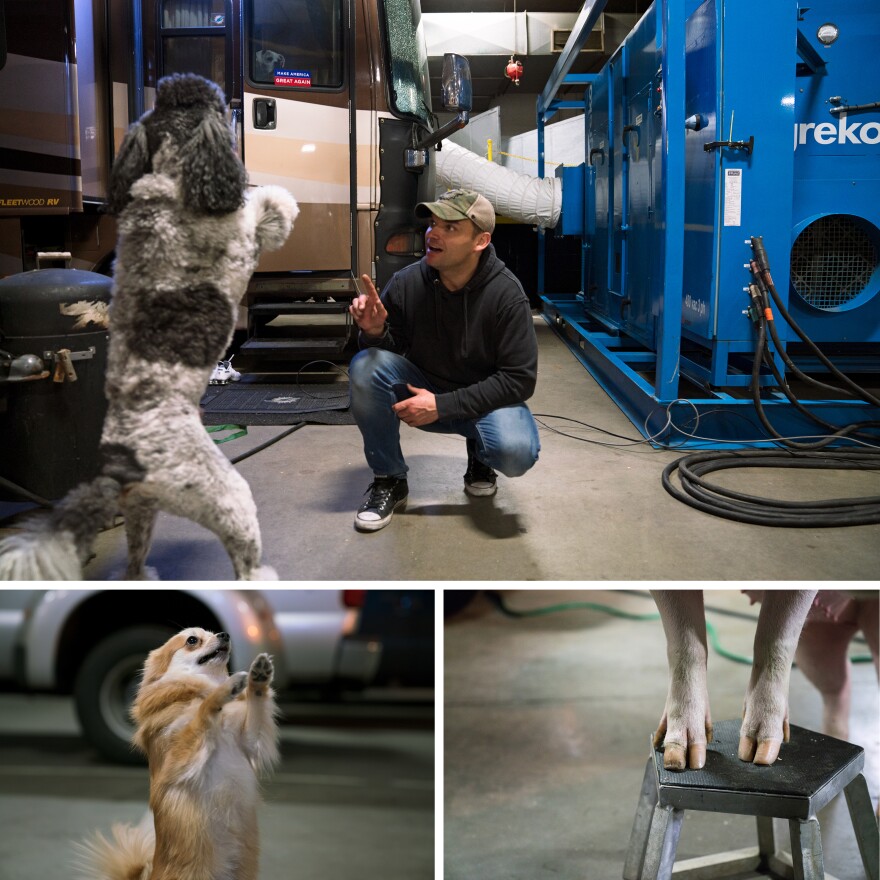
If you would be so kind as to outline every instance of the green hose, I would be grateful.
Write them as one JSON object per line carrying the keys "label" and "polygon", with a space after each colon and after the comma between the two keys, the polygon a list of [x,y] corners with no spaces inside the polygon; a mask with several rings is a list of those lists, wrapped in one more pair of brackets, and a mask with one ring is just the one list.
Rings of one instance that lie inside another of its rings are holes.
{"label": "green hose", "polygon": [[[657,613],[638,614],[602,604],[582,601],[561,603],[554,605],[520,611],[512,609],[506,605],[500,594],[495,591],[486,591],[486,595],[499,611],[506,616],[514,618],[528,618],[569,611],[586,610],[598,612],[625,619],[639,621],[659,621],[661,616]],[[754,659],[734,653],[724,648],[714,626],[707,619],[705,623],[709,644],[718,655],[733,662],[751,666]],[[871,654],[851,656],[850,661],[854,663],[872,662]]]}

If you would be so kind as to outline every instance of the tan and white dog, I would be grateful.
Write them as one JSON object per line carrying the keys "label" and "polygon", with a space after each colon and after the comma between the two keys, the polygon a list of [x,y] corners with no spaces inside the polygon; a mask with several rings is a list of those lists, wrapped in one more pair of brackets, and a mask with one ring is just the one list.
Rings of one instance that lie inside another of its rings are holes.
{"label": "tan and white dog", "polygon": [[258,774],[270,769],[278,760],[276,709],[272,688],[273,665],[269,654],[258,654],[248,672],[226,673],[231,641],[226,633],[215,634],[199,628],[184,629],[148,656],[132,713],[137,726],[133,742],[148,758],[150,773],[150,805],[153,821],[136,827],[114,824],[110,841],[98,832],[94,839],[80,846],[81,870],[92,880],[256,880],[260,848],[256,813],[260,802]]}

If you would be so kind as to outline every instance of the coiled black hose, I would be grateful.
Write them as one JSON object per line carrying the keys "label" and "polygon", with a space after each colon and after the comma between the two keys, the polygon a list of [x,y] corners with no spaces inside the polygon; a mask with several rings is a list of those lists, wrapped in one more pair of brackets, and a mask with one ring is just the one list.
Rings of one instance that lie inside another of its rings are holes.
{"label": "coiled black hose", "polygon": [[[716,471],[739,467],[756,467],[849,470],[880,470],[880,452],[869,450],[815,451],[745,450],[741,451],[719,451],[695,453],[672,462],[663,470],[662,483],[667,492],[689,506],[719,516],[741,522],[769,526],[811,528],[854,526],[880,523],[880,496],[809,501],[792,501],[776,500],[733,491],[709,482],[705,476]],[[673,475],[677,470],[679,486],[673,482]]]}
{"label": "coiled black hose", "polygon": [[[759,303],[754,312],[757,334],[750,389],[758,417],[770,435],[789,448],[804,450],[819,449],[841,438],[851,436],[875,441],[880,440],[876,432],[880,422],[868,420],[841,427],[827,422],[803,406],[791,390],[785,377],[778,369],[769,346],[769,334],[787,366],[793,369],[797,375],[821,387],[856,397],[874,406],[880,406],[880,400],[840,371],[799,326],[787,310],[773,283],[768,259],[761,235],[750,238],[754,256],[749,265],[755,282],[749,289],[754,303]],[[765,413],[760,392],[759,376],[761,363],[767,364],[781,391],[795,408],[828,432],[828,436],[812,443],[803,443],[784,439],[775,429]],[[771,296],[774,305],[781,315],[830,373],[844,385],[846,390],[815,381],[798,370],[787,355],[775,329],[770,302]],[[864,431],[873,428],[874,433]]]}
{"label": "coiled black hose", "polygon": [[[809,410],[796,398],[776,364],[768,342],[771,337],[784,362],[798,377],[824,389],[855,396],[872,405],[880,405],[880,399],[859,386],[839,370],[807,336],[787,311],[774,286],[762,237],[751,238],[754,257],[750,265],[754,281],[749,290],[752,301],[751,313],[756,326],[756,342],[750,385],[757,415],[770,436],[784,448],[768,450],[724,451],[694,453],[671,463],[663,470],[662,483],[667,492],[685,504],[708,513],[741,522],[776,527],[820,528],[875,524],[880,523],[880,496],[804,501],[782,501],[729,490],[705,480],[705,475],[721,470],[739,467],[756,467],[849,470],[880,470],[880,448],[818,451],[839,440],[859,438],[877,442],[879,421],[863,421],[840,427],[827,422]],[[767,365],[781,390],[796,409],[828,431],[828,435],[817,441],[806,443],[783,437],[775,429],[765,413],[761,397],[760,372],[762,363]],[[846,390],[814,380],[801,372],[788,357],[775,330],[770,304],[770,297],[781,315]],[[677,471],[678,485],[672,479]]]}

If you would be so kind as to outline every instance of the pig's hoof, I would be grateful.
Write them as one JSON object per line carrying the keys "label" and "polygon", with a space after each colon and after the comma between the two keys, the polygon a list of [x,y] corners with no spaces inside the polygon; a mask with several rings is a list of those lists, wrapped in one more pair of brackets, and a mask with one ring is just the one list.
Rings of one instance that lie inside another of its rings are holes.
{"label": "pig's hoof", "polygon": [[789,740],[789,727],[787,703],[784,691],[778,684],[759,682],[759,684],[747,694],[738,750],[738,756],[740,760],[761,765],[771,765],[777,760],[782,743]]}
{"label": "pig's hoof", "polygon": [[664,760],[664,768],[670,770],[703,769],[706,761],[707,743],[712,740],[712,723],[707,717],[700,723],[688,724],[682,720],[674,721],[672,725],[667,722],[667,718],[665,714],[656,732],[653,740],[655,748],[663,747]]}

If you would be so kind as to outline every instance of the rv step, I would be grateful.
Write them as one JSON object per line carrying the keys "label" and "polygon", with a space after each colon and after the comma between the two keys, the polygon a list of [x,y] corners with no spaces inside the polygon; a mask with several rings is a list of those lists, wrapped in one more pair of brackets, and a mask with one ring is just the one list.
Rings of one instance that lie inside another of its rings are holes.
{"label": "rv step", "polygon": [[248,296],[286,296],[306,299],[313,296],[329,296],[342,298],[357,296],[358,291],[351,276],[318,277],[310,274],[306,276],[253,276],[248,285],[247,292]]}
{"label": "rv step", "polygon": [[286,300],[282,302],[269,302],[261,301],[248,306],[248,310],[251,314],[260,315],[305,314],[335,314],[348,311],[350,302],[306,302]]}
{"label": "rv step", "polygon": [[287,354],[329,351],[339,353],[343,351],[347,343],[347,338],[339,337],[311,337],[309,338],[253,338],[245,340],[240,347],[241,351],[248,351],[256,354],[261,353]]}

